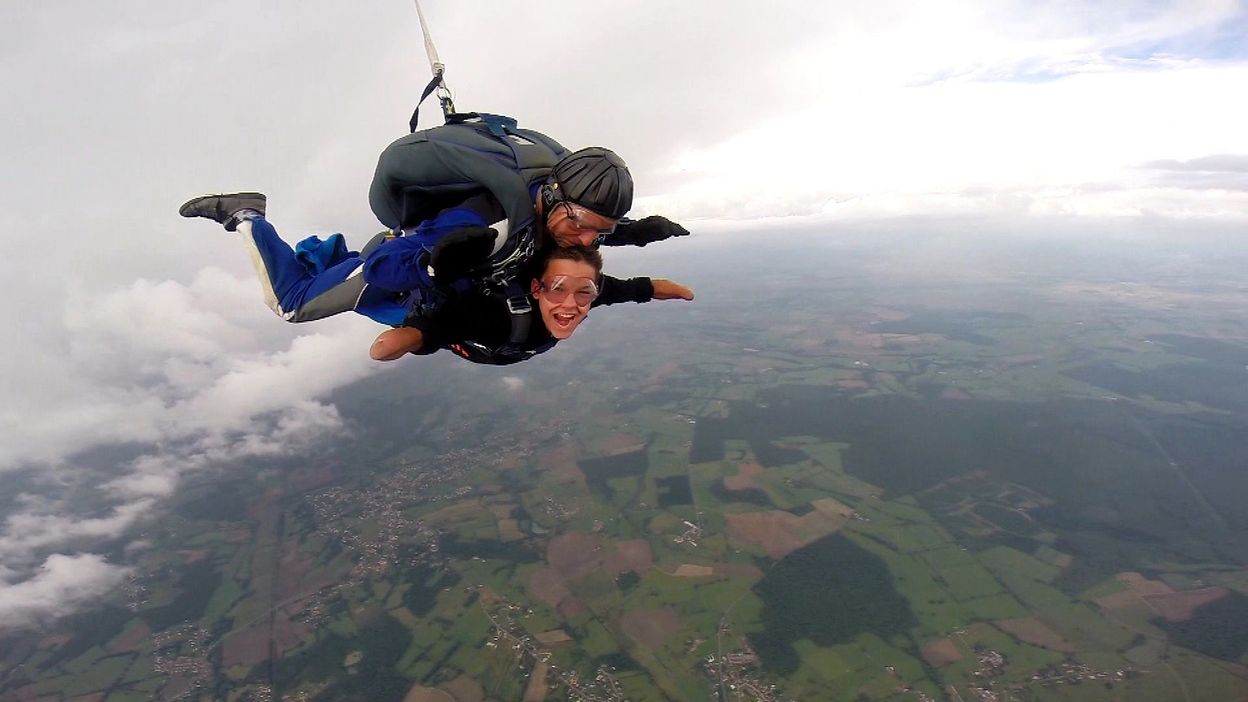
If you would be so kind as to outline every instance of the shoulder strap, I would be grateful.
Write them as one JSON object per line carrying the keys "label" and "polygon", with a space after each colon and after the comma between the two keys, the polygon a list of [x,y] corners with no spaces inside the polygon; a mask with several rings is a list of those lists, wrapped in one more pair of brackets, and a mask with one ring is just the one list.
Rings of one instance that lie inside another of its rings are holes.
{"label": "shoulder strap", "polygon": [[531,352],[526,352],[524,347],[529,337],[532,326],[532,319],[533,311],[529,296],[520,283],[513,278],[507,284],[500,294],[504,299],[510,318],[511,327],[508,341],[496,350],[498,354],[511,357],[532,355]]}

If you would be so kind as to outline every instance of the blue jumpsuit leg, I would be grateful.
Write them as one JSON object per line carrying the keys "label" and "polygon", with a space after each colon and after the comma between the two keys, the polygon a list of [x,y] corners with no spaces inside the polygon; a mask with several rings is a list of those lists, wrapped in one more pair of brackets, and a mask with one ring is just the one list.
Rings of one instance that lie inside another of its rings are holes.
{"label": "blue jumpsuit leg", "polygon": [[266,297],[266,302],[273,311],[288,321],[296,322],[309,321],[353,310],[363,292],[365,284],[361,272],[362,259],[357,255],[352,255],[318,273],[311,270],[295,256],[294,250],[278,235],[274,227],[261,216],[241,222],[237,229],[246,242]]}

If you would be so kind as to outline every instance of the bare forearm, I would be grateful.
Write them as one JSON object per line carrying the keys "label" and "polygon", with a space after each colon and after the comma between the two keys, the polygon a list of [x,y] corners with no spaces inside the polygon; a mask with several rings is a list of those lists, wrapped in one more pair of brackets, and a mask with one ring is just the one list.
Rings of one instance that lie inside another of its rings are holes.
{"label": "bare forearm", "polygon": [[370,356],[373,360],[382,361],[389,361],[396,360],[409,353],[418,351],[422,349],[424,340],[422,332],[418,329],[410,327],[398,327],[384,332],[377,337],[370,348]]}

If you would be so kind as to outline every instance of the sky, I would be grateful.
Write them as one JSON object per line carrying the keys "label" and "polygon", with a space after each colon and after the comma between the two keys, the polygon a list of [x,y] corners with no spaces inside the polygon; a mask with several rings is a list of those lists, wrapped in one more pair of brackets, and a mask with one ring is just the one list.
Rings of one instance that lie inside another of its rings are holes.
{"label": "sky", "polygon": [[[346,316],[303,326],[281,323],[264,307],[243,248],[211,223],[178,218],[178,204],[202,193],[257,189],[268,194],[270,219],[290,238],[341,231],[356,242],[380,229],[367,207],[367,190],[379,150],[402,134],[429,69],[413,4],[399,0],[246,2],[11,0],[0,4],[0,77],[7,97],[0,118],[0,231],[9,254],[0,266],[7,343],[0,359],[0,627],[39,624],[105,594],[129,576],[131,566],[100,545],[131,537],[129,553],[142,553],[141,527],[158,517],[187,475],[259,457],[308,451],[310,436],[331,436],[345,425],[328,394],[378,372],[414,372],[367,361],[374,323]],[[1248,2],[1233,0],[1015,2],[650,0],[610,1],[423,0],[423,8],[459,109],[506,113],[570,146],[609,145],[628,161],[637,181],[636,214],[663,213],[688,225],[692,238],[663,245],[671,257],[712,245],[725,231],[818,223],[833,231],[842,223],[991,215],[997,221],[1065,220],[1248,223]],[[439,123],[432,100],[422,109],[424,127]]]}

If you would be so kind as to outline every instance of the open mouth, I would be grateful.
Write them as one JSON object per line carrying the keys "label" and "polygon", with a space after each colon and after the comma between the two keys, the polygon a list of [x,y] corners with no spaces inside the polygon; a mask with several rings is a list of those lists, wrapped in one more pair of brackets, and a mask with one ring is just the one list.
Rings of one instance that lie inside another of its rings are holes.
{"label": "open mouth", "polygon": [[571,327],[579,315],[572,313],[557,313],[552,313],[552,318],[559,329],[567,329]]}

